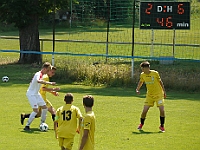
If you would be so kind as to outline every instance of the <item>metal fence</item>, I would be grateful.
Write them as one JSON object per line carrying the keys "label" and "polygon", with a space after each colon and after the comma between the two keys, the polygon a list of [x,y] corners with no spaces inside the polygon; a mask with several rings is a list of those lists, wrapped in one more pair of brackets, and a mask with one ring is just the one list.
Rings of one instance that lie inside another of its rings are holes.
{"label": "metal fence", "polygon": [[[141,11],[146,11],[141,8],[141,1],[123,0],[112,0],[105,2],[92,2],[89,0],[84,0],[77,4],[72,5],[69,10],[62,11],[59,15],[59,22],[56,26],[58,29],[60,26],[65,27],[63,32],[60,30],[56,30],[56,35],[62,34],[62,39],[56,39],[56,45],[55,52],[63,52],[67,55],[88,56],[92,56],[105,58],[118,58],[123,59],[132,58],[139,59],[141,58],[159,60],[165,58],[195,61],[200,59],[200,6],[200,2],[197,0],[185,0],[181,2],[189,2],[189,10],[190,8],[189,16],[185,16],[186,18],[190,17],[189,29],[179,29],[175,28],[167,29],[155,29],[151,28],[145,29],[141,29]],[[41,38],[41,47],[42,51],[51,51],[51,47],[52,39],[45,39]],[[148,1],[146,10],[150,11],[150,4],[157,1]],[[8,37],[1,37],[1,40],[8,40]],[[154,15],[160,15],[160,12],[154,12]],[[157,20],[157,25],[162,25],[159,21],[163,20]],[[1,49],[5,49],[2,44]],[[164,2],[161,6],[165,7]],[[186,9],[182,5],[181,8]],[[170,15],[170,13],[165,13]]]}

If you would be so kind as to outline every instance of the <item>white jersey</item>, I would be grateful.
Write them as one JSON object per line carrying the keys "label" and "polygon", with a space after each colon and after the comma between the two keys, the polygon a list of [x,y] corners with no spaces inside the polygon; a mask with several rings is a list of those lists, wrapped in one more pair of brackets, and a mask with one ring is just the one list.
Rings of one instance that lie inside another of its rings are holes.
{"label": "white jersey", "polygon": [[31,81],[28,89],[27,92],[28,95],[38,95],[39,93],[40,88],[41,84],[37,82],[39,81],[37,80],[41,80],[43,75],[40,70],[39,72],[35,73],[34,77],[32,79],[32,81]]}

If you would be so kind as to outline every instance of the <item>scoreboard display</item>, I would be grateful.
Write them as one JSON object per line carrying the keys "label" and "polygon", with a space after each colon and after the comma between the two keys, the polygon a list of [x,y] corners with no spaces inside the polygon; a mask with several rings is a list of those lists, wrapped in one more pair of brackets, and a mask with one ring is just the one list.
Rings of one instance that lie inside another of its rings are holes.
{"label": "scoreboard display", "polygon": [[185,30],[190,29],[190,2],[141,2],[140,5],[140,29],[180,29]]}

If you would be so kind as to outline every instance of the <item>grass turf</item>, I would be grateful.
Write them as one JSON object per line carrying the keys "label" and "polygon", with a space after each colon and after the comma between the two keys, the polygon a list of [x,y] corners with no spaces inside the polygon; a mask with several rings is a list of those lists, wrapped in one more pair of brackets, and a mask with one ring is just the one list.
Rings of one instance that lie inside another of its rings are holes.
{"label": "grass turf", "polygon": [[[70,92],[74,94],[74,105],[78,106],[84,115],[84,109],[82,105],[82,97],[87,94],[92,94],[95,99],[94,111],[96,115],[95,150],[133,150],[148,150],[146,149],[163,150],[173,149],[182,150],[197,150],[200,146],[199,140],[200,138],[200,133],[199,129],[200,123],[198,120],[199,116],[199,106],[200,108],[199,94],[195,94],[167,91],[167,97],[165,106],[166,114],[166,133],[159,133],[159,114],[158,110],[155,106],[149,110],[145,124],[143,128],[143,132],[139,132],[137,129],[145,95],[145,90],[142,90],[139,96],[135,94],[134,89],[128,88],[116,88],[96,87],[68,84],[57,84],[61,89],[59,98],[48,93],[47,97],[52,103],[55,109],[64,104],[63,98],[65,93]],[[53,124],[51,120],[51,116],[48,112],[47,121],[46,121],[50,128],[48,132],[40,132],[38,128],[40,120],[35,118],[31,126],[34,132],[24,132],[23,127],[20,123],[20,113],[25,112],[31,112],[31,108],[25,95],[26,91],[28,87],[29,79],[31,79],[32,75],[39,68],[25,69],[19,73],[13,67],[11,72],[8,74],[11,80],[7,83],[0,82],[0,96],[1,94],[0,102],[1,104],[0,109],[2,113],[0,113],[1,122],[0,133],[0,149],[7,149],[11,150],[18,149],[22,150],[49,149],[59,150],[58,141],[54,138]],[[76,134],[73,149],[74,150],[78,149],[79,135]],[[0,75],[3,76],[2,67],[1,70]]]}

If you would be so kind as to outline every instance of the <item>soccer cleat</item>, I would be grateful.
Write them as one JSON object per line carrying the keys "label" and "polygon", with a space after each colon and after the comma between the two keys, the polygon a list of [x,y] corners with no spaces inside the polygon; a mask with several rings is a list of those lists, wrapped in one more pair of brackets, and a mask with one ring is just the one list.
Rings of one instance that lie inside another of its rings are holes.
{"label": "soccer cleat", "polygon": [[23,112],[21,115],[21,119],[20,120],[22,126],[24,123],[25,118],[25,114]]}
{"label": "soccer cleat", "polygon": [[164,127],[160,126],[159,128],[161,132],[165,132],[165,131]]}
{"label": "soccer cleat", "polygon": [[140,130],[142,130],[143,124],[140,124],[137,129]]}
{"label": "soccer cleat", "polygon": [[25,126],[24,130],[27,131],[31,131],[29,126]]}

